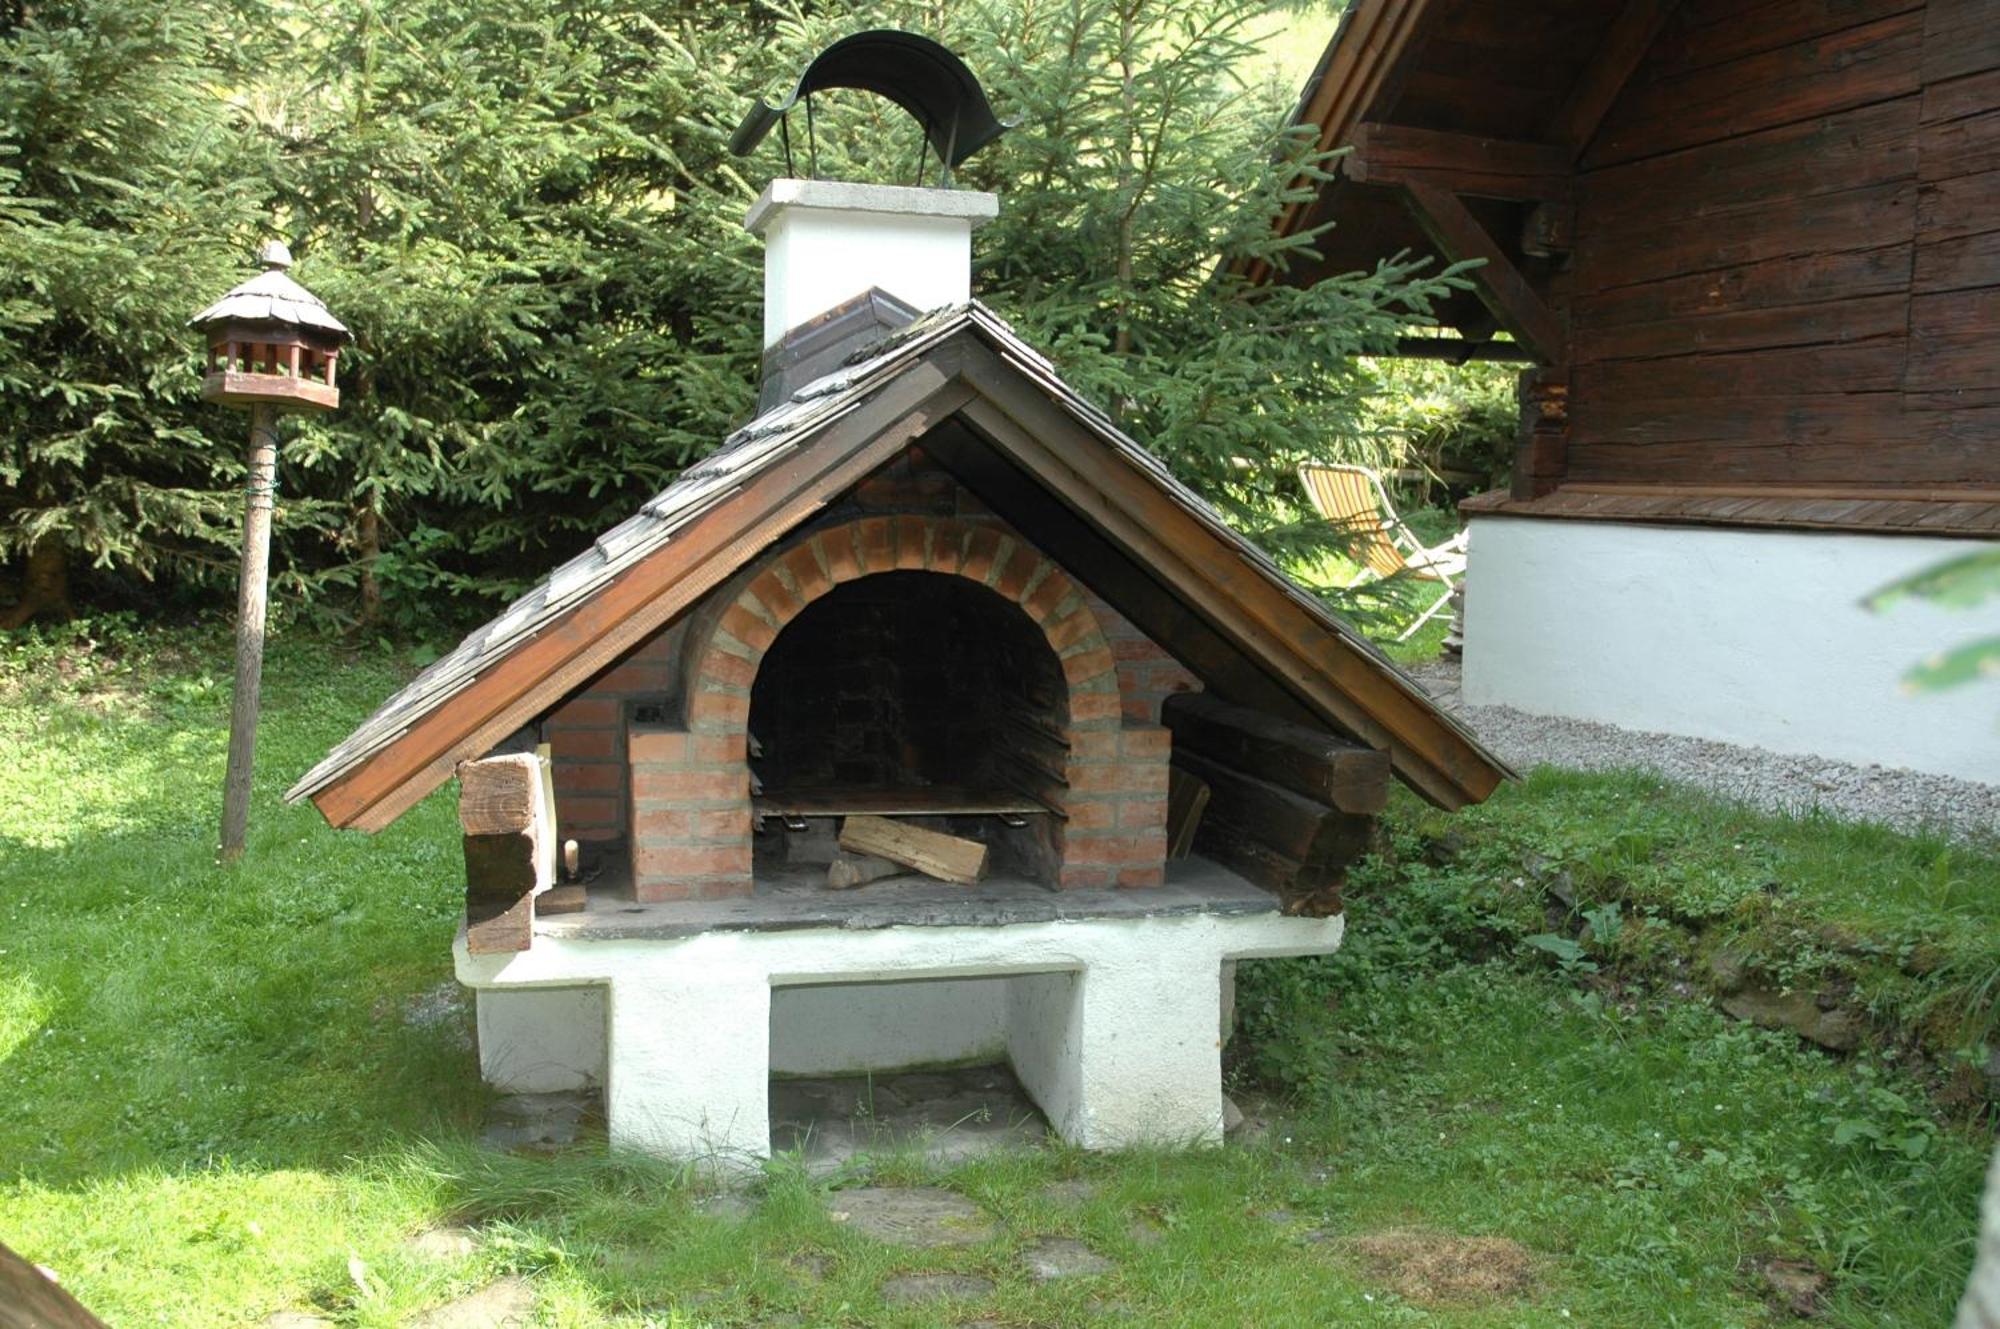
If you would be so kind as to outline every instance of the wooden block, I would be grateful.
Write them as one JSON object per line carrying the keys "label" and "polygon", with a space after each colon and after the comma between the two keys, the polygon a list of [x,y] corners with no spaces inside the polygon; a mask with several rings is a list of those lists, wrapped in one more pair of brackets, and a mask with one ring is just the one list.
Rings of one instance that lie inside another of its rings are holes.
{"label": "wooden block", "polygon": [[583,912],[587,906],[586,888],[580,884],[555,885],[535,898],[535,909],[537,913],[550,915]]}
{"label": "wooden block", "polygon": [[557,858],[546,753],[513,753],[462,763],[459,768],[468,937],[468,948],[474,953],[504,953],[528,949],[532,939],[536,895],[553,885]]}
{"label": "wooden block", "polygon": [[903,865],[884,858],[868,855],[840,854],[829,865],[826,882],[827,889],[836,890],[852,889],[870,882],[897,875],[907,871]]}
{"label": "wooden block", "polygon": [[473,954],[495,954],[527,951],[532,943],[535,895],[526,894],[511,902],[483,901],[467,901],[467,950]]}
{"label": "wooden block", "polygon": [[985,844],[881,817],[871,816],[850,816],[844,822],[839,840],[840,848],[852,853],[878,856],[941,880],[967,884],[976,883],[985,873],[989,850]]}
{"label": "wooden block", "polygon": [[460,782],[460,818],[462,830],[468,835],[521,831],[532,825],[545,797],[540,785],[541,761],[534,753],[502,755],[461,763],[457,770]]}
{"label": "wooden block", "polygon": [[510,901],[543,885],[539,846],[532,830],[489,834],[469,834],[463,837],[467,900],[486,900]]}
{"label": "wooden block", "polygon": [[1375,813],[1385,808],[1392,763],[1387,754],[1328,733],[1198,693],[1179,693],[1165,700],[1162,720],[1173,733],[1176,752],[1189,751],[1346,812]]}
{"label": "wooden block", "polygon": [[1325,917],[1342,912],[1345,864],[1331,861],[1307,862],[1286,856],[1226,823],[1210,818],[1202,825],[1197,842],[1203,854],[1277,896],[1286,915]]}
{"label": "wooden block", "polygon": [[1168,858],[1172,860],[1183,859],[1191,852],[1197,830],[1212,793],[1207,783],[1179,766],[1170,767],[1167,822]]}
{"label": "wooden block", "polygon": [[1192,752],[1176,752],[1174,761],[1209,784],[1212,795],[1196,840],[1198,846],[1207,844],[1219,826],[1268,848],[1289,861],[1301,864],[1331,864],[1343,866],[1366,851],[1372,817],[1341,812],[1274,784],[1211,761]]}

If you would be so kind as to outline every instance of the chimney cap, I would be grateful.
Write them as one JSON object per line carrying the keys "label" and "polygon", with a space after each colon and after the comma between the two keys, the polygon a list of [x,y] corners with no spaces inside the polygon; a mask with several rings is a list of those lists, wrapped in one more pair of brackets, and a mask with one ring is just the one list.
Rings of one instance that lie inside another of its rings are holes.
{"label": "chimney cap", "polygon": [[729,149],[736,156],[748,156],[790,109],[817,90],[839,87],[855,88],[880,95],[898,104],[920,122],[927,140],[947,168],[955,168],[1016,123],[999,121],[976,77],[958,56],[931,38],[893,29],[876,29],[850,35],[828,46],[808,65],[791,94],[775,105],[757,99],[732,135]]}

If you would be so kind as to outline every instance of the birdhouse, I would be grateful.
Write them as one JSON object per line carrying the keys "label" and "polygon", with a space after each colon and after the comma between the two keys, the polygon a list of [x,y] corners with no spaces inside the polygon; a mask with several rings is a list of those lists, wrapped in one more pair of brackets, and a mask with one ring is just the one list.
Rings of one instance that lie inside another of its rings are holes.
{"label": "birdhouse", "polygon": [[334,408],[340,399],[335,379],[338,350],[350,337],[347,327],[328,311],[326,304],[286,274],[292,260],[286,245],[272,240],[257,255],[265,271],[240,284],[189,321],[208,337],[208,358],[202,395],[205,400],[242,408],[265,404],[279,409],[320,411]]}

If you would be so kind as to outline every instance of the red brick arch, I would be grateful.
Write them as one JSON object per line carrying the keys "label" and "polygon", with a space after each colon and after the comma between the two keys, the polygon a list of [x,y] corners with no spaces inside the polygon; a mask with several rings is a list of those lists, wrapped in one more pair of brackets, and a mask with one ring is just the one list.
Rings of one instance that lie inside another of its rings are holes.
{"label": "red brick arch", "polygon": [[751,825],[746,739],[752,685],[764,657],[784,627],[808,605],[844,583],[891,571],[921,571],[968,578],[1013,603],[1037,626],[1060,663],[1067,686],[1068,793],[1056,838],[1062,887],[1158,885],[1163,867],[1167,734],[1155,726],[1125,721],[1113,650],[1085,594],[1060,567],[1024,540],[1006,531],[944,517],[898,515],[863,518],[824,528],[760,563],[723,606],[690,634],[685,661],[685,727],[634,731],[630,739],[634,886],[642,900],[742,894],[750,891]]}

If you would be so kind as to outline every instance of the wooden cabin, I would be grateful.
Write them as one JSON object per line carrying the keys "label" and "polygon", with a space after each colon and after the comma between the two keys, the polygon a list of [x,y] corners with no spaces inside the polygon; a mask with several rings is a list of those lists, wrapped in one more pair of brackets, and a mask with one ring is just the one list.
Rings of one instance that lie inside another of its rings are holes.
{"label": "wooden cabin", "polygon": [[1328,225],[1317,261],[1253,277],[1301,284],[1403,251],[1480,262],[1469,289],[1437,309],[1440,337],[1405,339],[1403,353],[1522,361],[1522,422],[1511,487],[1464,503],[1472,530],[1463,691],[1468,701],[1988,780],[2000,779],[1991,695],[1906,697],[1898,681],[1920,659],[1993,623],[1916,604],[1874,614],[1859,603],[1871,591],[2000,534],[2000,0],[1354,0],[1298,107],[1325,147],[1349,147],[1336,178],[1282,222],[1289,233]]}

